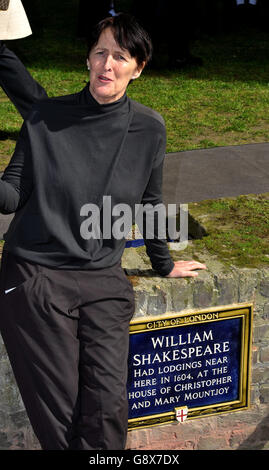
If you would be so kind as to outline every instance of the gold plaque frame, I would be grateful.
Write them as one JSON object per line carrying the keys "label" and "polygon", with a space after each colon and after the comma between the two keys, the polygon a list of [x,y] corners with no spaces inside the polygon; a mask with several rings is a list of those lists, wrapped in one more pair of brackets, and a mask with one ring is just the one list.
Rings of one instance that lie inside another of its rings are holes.
{"label": "gold plaque frame", "polygon": [[[250,374],[252,335],[253,303],[239,303],[225,306],[218,306],[200,310],[193,310],[177,314],[173,312],[158,316],[150,317],[140,317],[132,320],[130,324],[130,335],[139,334],[153,330],[159,330],[193,324],[216,322],[234,318],[242,318],[241,342],[240,361],[239,388],[239,396],[237,400],[198,407],[188,409],[188,419],[192,419],[224,413],[238,411],[249,408],[250,404]],[[174,408],[172,412],[157,414],[130,419],[128,421],[128,431],[169,423],[176,422],[176,412]]]}

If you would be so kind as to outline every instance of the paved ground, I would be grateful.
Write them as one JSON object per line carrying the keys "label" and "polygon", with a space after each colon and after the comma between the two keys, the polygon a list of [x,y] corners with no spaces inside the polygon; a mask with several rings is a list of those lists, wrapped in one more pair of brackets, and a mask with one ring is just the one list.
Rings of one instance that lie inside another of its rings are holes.
{"label": "paved ground", "polygon": [[188,151],[176,153],[171,153],[166,156],[164,168],[164,181],[163,194],[165,203],[186,203],[199,201],[207,199],[215,199],[221,197],[229,197],[252,193],[256,194],[269,192],[269,143],[263,143],[259,144],[251,144],[239,146],[230,146]]}
{"label": "paved ground", "polygon": [[[230,146],[180,152],[167,154],[164,162],[163,196],[165,204],[172,203],[180,204],[222,197],[228,197],[254,193],[256,194],[269,192],[269,143],[262,143],[260,144],[251,144],[239,146]],[[0,215],[0,239],[2,239],[14,215]]]}

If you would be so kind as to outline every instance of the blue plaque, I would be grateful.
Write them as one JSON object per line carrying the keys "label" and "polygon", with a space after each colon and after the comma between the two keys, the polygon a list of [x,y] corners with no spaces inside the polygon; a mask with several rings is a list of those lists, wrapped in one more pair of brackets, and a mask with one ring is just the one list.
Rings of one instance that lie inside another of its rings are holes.
{"label": "blue plaque", "polygon": [[195,312],[136,319],[131,322],[130,327],[129,367],[127,389],[129,405],[129,429],[132,429],[170,422],[176,419],[176,410],[183,407],[188,409],[188,419],[223,412],[240,410],[249,406],[249,376],[253,304],[237,304],[237,305],[212,308]]}

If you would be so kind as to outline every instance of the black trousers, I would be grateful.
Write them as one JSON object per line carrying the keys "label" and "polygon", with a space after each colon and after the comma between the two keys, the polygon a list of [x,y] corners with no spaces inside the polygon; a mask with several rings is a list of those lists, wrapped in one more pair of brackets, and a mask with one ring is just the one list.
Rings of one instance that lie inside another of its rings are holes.
{"label": "black trousers", "polygon": [[0,329],[9,358],[30,422],[43,450],[61,450],[124,449],[126,443],[128,416],[128,407],[126,386],[127,376],[127,363],[129,343],[129,323],[134,311],[134,300],[133,289],[120,264],[104,269],[88,271],[58,270],[39,265],[34,265],[5,251],[3,252],[0,276]]}

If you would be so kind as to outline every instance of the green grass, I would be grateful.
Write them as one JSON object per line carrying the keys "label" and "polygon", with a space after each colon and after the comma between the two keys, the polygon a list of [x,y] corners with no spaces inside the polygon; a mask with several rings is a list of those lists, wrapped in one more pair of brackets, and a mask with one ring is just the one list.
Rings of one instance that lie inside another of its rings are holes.
{"label": "green grass", "polygon": [[[203,238],[191,241],[188,248],[189,252],[194,253],[196,257],[205,252],[217,257],[228,264],[233,264],[239,266],[252,267],[265,266],[269,266],[269,193],[256,195],[252,194],[229,198],[223,198],[216,200],[208,200],[197,203],[192,203],[188,206],[191,216],[202,225],[207,234]],[[176,259],[186,256],[186,252],[181,254],[175,254]]]}

